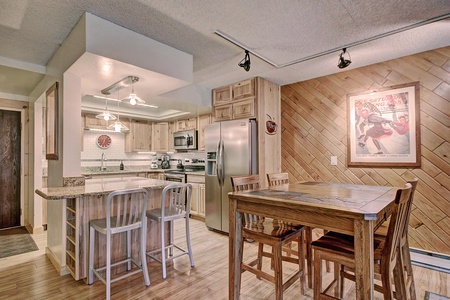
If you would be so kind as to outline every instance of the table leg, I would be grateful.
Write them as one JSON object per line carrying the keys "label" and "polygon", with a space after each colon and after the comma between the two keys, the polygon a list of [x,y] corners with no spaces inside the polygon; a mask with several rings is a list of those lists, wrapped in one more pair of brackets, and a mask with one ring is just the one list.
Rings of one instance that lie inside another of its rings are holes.
{"label": "table leg", "polygon": [[242,214],[236,210],[236,201],[229,198],[229,300],[238,300],[240,296],[241,274],[240,263],[241,265],[242,257],[243,242],[242,235]]}
{"label": "table leg", "polygon": [[355,248],[355,254],[356,298],[362,300],[374,298],[374,257],[373,246],[374,222],[370,220],[355,220],[354,224]]}

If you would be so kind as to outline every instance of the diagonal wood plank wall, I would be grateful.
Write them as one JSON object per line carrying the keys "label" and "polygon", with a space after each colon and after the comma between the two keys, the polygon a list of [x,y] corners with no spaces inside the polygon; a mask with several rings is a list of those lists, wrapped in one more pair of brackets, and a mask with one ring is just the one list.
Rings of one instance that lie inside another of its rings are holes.
{"label": "diagonal wood plank wall", "polygon": [[[446,47],[335,74],[282,86],[281,90],[282,170],[290,174],[291,179],[301,180],[324,181],[374,185],[386,185],[401,186],[408,180],[418,176],[419,182],[415,196],[409,231],[410,246],[435,252],[450,254],[450,47]],[[346,110],[346,94],[365,91],[420,80],[421,156],[422,167],[418,168],[346,168],[347,125]],[[338,166],[330,166],[330,156],[338,156]]]}

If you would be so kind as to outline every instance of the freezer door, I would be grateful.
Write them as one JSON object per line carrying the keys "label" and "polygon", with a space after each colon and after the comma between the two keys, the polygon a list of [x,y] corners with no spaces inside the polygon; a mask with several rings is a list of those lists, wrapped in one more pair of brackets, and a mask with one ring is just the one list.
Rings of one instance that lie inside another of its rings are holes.
{"label": "freezer door", "polygon": [[221,207],[221,187],[219,184],[219,178],[217,175],[217,160],[218,148],[220,140],[220,123],[215,123],[207,126],[205,129],[205,149],[206,153],[205,184],[205,222],[207,227],[218,230],[222,230],[221,226],[222,222],[221,218],[222,214]]}
{"label": "freezer door", "polygon": [[221,122],[221,133],[223,148],[223,153],[224,184],[222,188],[222,231],[229,232],[229,208],[228,193],[232,191],[231,176],[248,175],[252,174],[252,145],[251,141],[252,133],[251,125],[249,120],[238,120],[234,121]]}

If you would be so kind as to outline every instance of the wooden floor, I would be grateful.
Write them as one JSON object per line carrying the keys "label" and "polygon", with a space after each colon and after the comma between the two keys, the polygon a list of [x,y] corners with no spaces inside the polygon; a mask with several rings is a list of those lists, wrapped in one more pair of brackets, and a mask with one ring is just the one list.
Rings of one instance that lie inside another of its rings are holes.
{"label": "wooden floor", "polygon": [[[196,267],[191,270],[188,257],[184,256],[176,259],[174,263],[169,264],[168,269],[167,279],[163,281],[160,265],[153,261],[148,262],[151,282],[150,287],[145,287],[142,275],[136,275],[113,284],[112,289],[112,299],[191,299],[195,300],[208,299],[228,299],[228,236],[214,232],[209,231],[201,221],[191,220],[191,234],[194,257]],[[90,286],[81,280],[77,282],[70,275],[59,276],[45,253],[46,235],[45,234],[33,235],[40,250],[29,253],[0,259],[0,299],[16,299],[20,300],[31,299],[105,299],[105,287],[99,280]],[[416,285],[417,299],[423,299],[425,291],[450,296],[450,274],[442,273],[419,267],[414,267],[414,273]],[[273,285],[263,280],[258,280],[252,274],[245,272],[242,279],[241,299],[274,299]],[[305,296],[300,295],[300,289],[299,284],[295,284],[285,292],[285,299],[312,299],[312,290],[307,289]],[[354,285],[346,280],[346,299],[354,299]],[[256,245],[246,242],[244,253],[256,254]],[[182,234],[183,224],[178,224],[176,235]],[[382,299],[381,294],[375,293],[376,299]],[[286,273],[293,270],[289,268],[284,269]]]}

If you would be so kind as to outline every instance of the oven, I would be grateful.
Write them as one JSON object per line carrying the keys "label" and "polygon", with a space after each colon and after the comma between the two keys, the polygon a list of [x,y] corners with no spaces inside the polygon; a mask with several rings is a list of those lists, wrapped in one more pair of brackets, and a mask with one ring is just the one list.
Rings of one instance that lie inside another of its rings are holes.
{"label": "oven", "polygon": [[181,183],[185,183],[186,181],[186,179],[184,171],[183,172],[177,171],[165,171],[164,175],[164,179],[165,181],[169,181]]}

